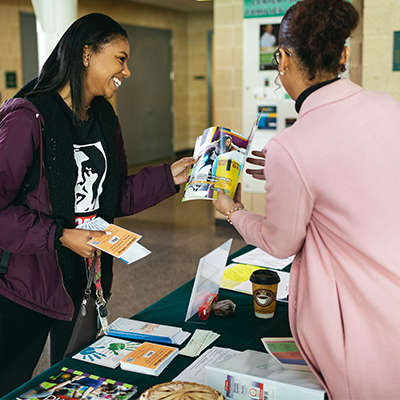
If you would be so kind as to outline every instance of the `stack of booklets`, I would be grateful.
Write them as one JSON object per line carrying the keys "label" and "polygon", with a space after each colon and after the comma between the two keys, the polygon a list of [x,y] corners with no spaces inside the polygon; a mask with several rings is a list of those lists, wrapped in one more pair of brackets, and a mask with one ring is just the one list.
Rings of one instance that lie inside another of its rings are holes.
{"label": "stack of booklets", "polygon": [[175,357],[179,354],[179,350],[173,347],[151,343],[145,342],[139,346],[139,347],[122,358],[120,366],[122,369],[130,371],[149,375],[158,376]]}
{"label": "stack of booklets", "polygon": [[108,332],[106,332],[107,335],[112,336],[136,340],[148,341],[169,344],[175,344],[180,345],[190,336],[190,332],[184,332],[181,328],[170,326],[157,324],[135,320],[120,317],[110,324]]}
{"label": "stack of booklets", "polygon": [[135,395],[138,387],[131,384],[124,383],[71,369],[63,367],[59,372],[42,382],[37,386],[17,397],[18,400],[27,399],[50,399],[54,400],[63,399],[75,399],[77,398],[94,400],[107,398],[123,400],[128,399]]}

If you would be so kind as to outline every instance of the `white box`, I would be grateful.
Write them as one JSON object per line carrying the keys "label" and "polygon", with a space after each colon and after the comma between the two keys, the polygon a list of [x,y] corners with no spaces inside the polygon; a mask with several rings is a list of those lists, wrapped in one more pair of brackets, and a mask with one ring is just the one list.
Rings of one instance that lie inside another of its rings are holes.
{"label": "white box", "polygon": [[326,392],[316,377],[312,372],[285,369],[268,354],[256,351],[247,350],[229,359],[206,366],[206,385],[210,386],[222,393],[227,399],[244,400],[322,400],[327,399]]}

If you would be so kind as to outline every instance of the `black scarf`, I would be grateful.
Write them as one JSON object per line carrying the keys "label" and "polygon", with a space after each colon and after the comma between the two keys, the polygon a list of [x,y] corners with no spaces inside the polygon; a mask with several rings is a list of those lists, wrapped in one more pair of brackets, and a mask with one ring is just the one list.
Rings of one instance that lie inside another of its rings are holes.
{"label": "black scarf", "polygon": [[[70,123],[56,100],[57,93],[47,94],[30,95],[29,99],[38,109],[44,118],[45,122],[43,130],[43,159],[49,190],[50,202],[53,216],[57,225],[66,228],[75,228],[75,187],[77,176],[77,168],[73,153],[73,142]],[[93,112],[99,119],[102,132],[108,151],[107,175],[103,191],[100,198],[100,208],[98,215],[109,223],[113,222],[119,199],[119,168],[116,144],[116,116],[110,103],[102,97],[97,97],[92,101],[91,108]],[[64,285],[68,293],[71,293],[74,280],[74,271],[75,253],[61,245],[57,251],[57,257],[62,273]],[[102,284],[105,298],[109,298],[112,278],[112,256],[103,252],[101,257],[102,273]],[[18,92],[14,97],[24,97],[34,87],[35,81],[31,81]]]}

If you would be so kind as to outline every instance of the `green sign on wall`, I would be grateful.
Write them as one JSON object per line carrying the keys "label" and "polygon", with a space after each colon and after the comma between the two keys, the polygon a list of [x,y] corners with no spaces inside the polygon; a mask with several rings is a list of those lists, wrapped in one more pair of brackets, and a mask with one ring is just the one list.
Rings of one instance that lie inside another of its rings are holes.
{"label": "green sign on wall", "polygon": [[244,0],[244,18],[274,17],[283,16],[290,7],[299,0]]}
{"label": "green sign on wall", "polygon": [[13,72],[5,72],[5,86],[7,89],[12,88],[17,88],[17,81],[16,72],[12,71]]}
{"label": "green sign on wall", "polygon": [[395,31],[394,34],[393,54],[393,71],[400,71],[400,31]]}

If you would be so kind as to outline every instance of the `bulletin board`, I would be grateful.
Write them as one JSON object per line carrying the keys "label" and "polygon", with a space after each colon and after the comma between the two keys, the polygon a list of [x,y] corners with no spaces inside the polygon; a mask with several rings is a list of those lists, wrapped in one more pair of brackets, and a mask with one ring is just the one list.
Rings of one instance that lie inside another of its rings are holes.
{"label": "bulletin board", "polygon": [[[261,109],[266,109],[260,120],[258,128],[252,143],[251,150],[262,150],[266,143],[280,131],[294,123],[297,118],[297,114],[294,107],[294,102],[288,95],[280,82],[278,73],[272,64],[272,55],[278,46],[278,34],[282,17],[243,18],[243,123],[242,132],[248,132]],[[255,180],[245,172],[242,176],[242,190],[246,192],[264,193],[265,181]]]}

